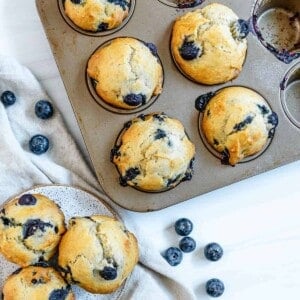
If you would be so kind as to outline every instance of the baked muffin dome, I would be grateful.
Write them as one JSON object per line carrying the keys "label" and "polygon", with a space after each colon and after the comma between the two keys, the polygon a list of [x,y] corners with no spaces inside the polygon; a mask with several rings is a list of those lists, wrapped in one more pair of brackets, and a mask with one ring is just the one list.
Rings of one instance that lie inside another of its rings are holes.
{"label": "baked muffin dome", "polygon": [[275,129],[278,123],[277,113],[273,112],[263,97],[257,93],[247,88],[241,87],[229,87],[221,90],[214,95],[208,102],[203,112],[203,116],[201,125],[202,131],[210,145],[221,154],[223,163],[232,165],[233,166],[242,160],[246,157],[253,155],[259,152],[266,146],[268,139],[273,137]]}
{"label": "baked muffin dome", "polygon": [[116,28],[120,26],[123,21],[128,15],[131,2],[130,0],[65,0],[64,4],[65,14],[69,17],[71,21],[79,27],[84,30],[96,32],[104,31]]}
{"label": "baked muffin dome", "polygon": [[51,267],[34,266],[30,266],[22,269],[19,269],[9,276],[6,280],[3,287],[3,300],[23,300],[27,299],[50,300],[59,300],[57,299],[71,300],[75,299],[74,294],[72,293],[70,285],[68,285],[57,271]]}
{"label": "baked muffin dome", "polygon": [[163,80],[163,69],[157,56],[156,47],[152,44],[146,44],[134,38],[125,37],[121,37],[112,40],[107,44],[96,51],[89,59],[87,71],[88,75],[95,83],[95,88],[98,95],[107,103],[112,106],[125,109],[133,109],[142,105],[149,101],[152,97],[161,93]]}
{"label": "baked muffin dome", "polygon": [[125,229],[124,225],[114,218],[100,215],[95,215],[90,217],[77,217],[70,219],[68,229],[61,241],[59,248],[58,264],[62,270],[67,281],[77,284],[89,292],[102,294],[111,293],[118,289],[129,275],[138,261],[138,246],[137,241],[134,235]]}
{"label": "baked muffin dome", "polygon": [[144,191],[157,192],[169,189],[174,187],[182,181],[191,179],[192,175],[192,168],[195,152],[195,146],[189,139],[181,122],[162,113],[158,114],[141,115],[126,123],[122,133],[111,152],[111,160],[116,166],[120,174],[120,182],[123,186],[128,185]]}
{"label": "baked muffin dome", "polygon": [[222,83],[229,81],[238,76],[242,68],[246,53],[247,47],[247,42],[245,38],[249,30],[247,22],[238,19],[238,16],[229,8],[220,4],[214,3],[202,8],[185,14],[177,19],[173,26],[171,41],[171,52],[176,63],[184,74],[191,79],[199,83],[210,85]]}
{"label": "baked muffin dome", "polygon": [[25,194],[6,203],[0,213],[0,252],[4,255],[6,259],[23,267],[42,261],[48,261],[54,254],[62,235],[65,231],[64,216],[59,207],[50,199],[40,194]]}

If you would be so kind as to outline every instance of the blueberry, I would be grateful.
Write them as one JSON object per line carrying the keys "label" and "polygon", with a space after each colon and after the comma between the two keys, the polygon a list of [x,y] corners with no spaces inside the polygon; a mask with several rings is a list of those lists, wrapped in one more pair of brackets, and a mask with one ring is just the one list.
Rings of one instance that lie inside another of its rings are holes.
{"label": "blueberry", "polygon": [[177,1],[178,3],[178,8],[189,8],[194,7],[201,4],[204,0],[179,0]]}
{"label": "blueberry", "polygon": [[121,6],[123,10],[126,10],[127,7],[129,7],[129,2],[128,2],[125,0],[106,0],[110,3],[114,3],[113,4]]}
{"label": "blueberry", "polygon": [[97,30],[98,32],[102,32],[107,30],[108,28],[108,23],[103,22],[99,24]]}
{"label": "blueberry", "polygon": [[191,60],[195,59],[199,56],[201,56],[202,52],[200,48],[195,45],[193,41],[189,41],[186,39],[185,39],[180,49],[179,48],[179,52],[182,58],[186,60]]}
{"label": "blueberry", "polygon": [[133,93],[126,95],[123,99],[123,101],[127,104],[131,106],[136,106],[140,105],[145,104],[146,100],[146,96],[142,94],[134,94]]}
{"label": "blueberry", "polygon": [[42,135],[36,135],[32,137],[29,142],[29,147],[31,151],[35,154],[39,155],[45,153],[49,148],[49,142],[48,138]]}
{"label": "blueberry", "polygon": [[189,219],[185,218],[181,218],[175,222],[175,230],[178,235],[182,236],[186,236],[190,234],[192,232],[193,228],[193,224]]}
{"label": "blueberry", "polygon": [[137,168],[131,168],[127,170],[126,169],[126,173],[125,176],[128,182],[129,179],[129,181],[134,179],[134,178],[140,174],[140,170]]}
{"label": "blueberry", "polygon": [[215,243],[209,243],[204,249],[204,254],[207,259],[211,261],[218,261],[223,255],[223,250],[221,246],[219,244]]}
{"label": "blueberry", "polygon": [[45,232],[45,227],[53,227],[53,225],[49,223],[46,223],[42,221],[39,219],[35,219],[31,220],[30,218],[23,226],[23,235],[24,239],[26,239],[31,236],[34,235],[37,230],[42,230],[40,231]]}
{"label": "blueberry", "polygon": [[10,91],[6,91],[2,93],[1,97],[1,101],[5,107],[12,105],[16,102],[16,97],[14,93]]}
{"label": "blueberry", "polygon": [[212,297],[218,297],[222,295],[224,293],[225,287],[222,281],[218,279],[214,278],[207,281],[206,286],[206,290],[207,294],[211,296]]}
{"label": "blueberry", "polygon": [[247,116],[244,120],[239,123],[235,124],[235,127],[234,125],[232,133],[234,133],[245,129],[248,124],[251,124],[254,118],[254,116]]}
{"label": "blueberry", "polygon": [[72,3],[77,4],[81,4],[82,0],[71,0]]}
{"label": "blueberry", "polygon": [[264,115],[265,115],[269,113],[269,109],[264,105],[257,104],[257,106],[261,112],[263,116]]}
{"label": "blueberry", "polygon": [[269,115],[268,118],[268,123],[274,126],[275,128],[278,124],[278,117],[276,113],[275,112],[271,112],[273,113]]}
{"label": "blueberry", "polygon": [[145,44],[149,49],[154,56],[158,56],[157,48],[155,44],[151,43],[145,43]]}
{"label": "blueberry", "polygon": [[161,129],[157,129],[155,133],[154,139],[156,140],[161,139],[166,137],[167,135],[165,131]]}
{"label": "blueberry", "polygon": [[167,187],[171,187],[173,184],[175,186],[176,183],[178,183],[178,181],[181,175],[180,174],[178,175],[174,178],[168,179],[167,183]]}
{"label": "blueberry", "polygon": [[176,266],[181,263],[183,256],[182,251],[178,248],[174,247],[170,247],[165,251],[164,256],[167,262],[172,266]]}
{"label": "blueberry", "polygon": [[43,119],[48,119],[52,117],[54,112],[52,104],[49,101],[45,100],[40,100],[36,103],[35,108],[35,113],[38,118]]}
{"label": "blueberry", "polygon": [[61,289],[57,289],[52,291],[49,297],[49,300],[65,300],[67,297],[69,293],[70,292],[66,289],[62,288]]}
{"label": "blueberry", "polygon": [[105,268],[99,272],[101,277],[105,279],[106,280],[112,280],[116,279],[117,275],[117,270],[115,268],[109,267],[105,266],[107,267],[103,267]]}
{"label": "blueberry", "polygon": [[236,20],[231,26],[231,30],[233,37],[238,39],[242,39],[246,38],[249,33],[249,25],[248,21],[240,19]]}
{"label": "blueberry", "polygon": [[221,152],[221,163],[224,165],[229,165],[230,163],[229,164],[230,155],[229,151],[226,147],[225,150]]}
{"label": "blueberry", "polygon": [[23,206],[35,205],[37,201],[37,199],[31,194],[25,194],[23,195],[19,198],[18,203]]}
{"label": "blueberry", "polygon": [[209,101],[215,94],[214,92],[208,92],[210,93],[203,94],[196,98],[195,104],[195,108],[201,112],[204,112],[205,108]]}
{"label": "blueberry", "polygon": [[190,237],[184,237],[184,239],[183,237],[179,243],[179,247],[183,252],[188,253],[194,251],[196,247],[196,243],[194,239]]}

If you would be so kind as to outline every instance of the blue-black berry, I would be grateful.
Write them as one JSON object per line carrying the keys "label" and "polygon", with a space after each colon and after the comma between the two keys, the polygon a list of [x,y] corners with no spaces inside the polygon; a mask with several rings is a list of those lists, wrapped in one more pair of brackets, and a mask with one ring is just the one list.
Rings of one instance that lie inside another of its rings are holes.
{"label": "blue-black berry", "polygon": [[2,93],[1,97],[1,101],[5,107],[12,105],[16,102],[16,97],[14,93],[10,91],[6,91]]}
{"label": "blue-black berry", "polygon": [[25,194],[21,196],[18,201],[18,204],[24,206],[28,206],[35,205],[37,201],[37,199],[31,194]]}
{"label": "blue-black berry", "polygon": [[209,243],[204,249],[204,254],[207,259],[211,261],[218,261],[223,255],[223,250],[221,246],[217,243]]}
{"label": "blue-black berry", "polygon": [[117,275],[117,270],[114,268],[106,266],[105,268],[104,266],[104,269],[100,271],[100,276],[106,280],[112,280],[116,279]]}
{"label": "blue-black berry", "polygon": [[124,102],[130,106],[136,106],[140,105],[145,104],[146,100],[146,96],[143,94],[132,94],[134,93],[126,95],[123,99],[124,101]]}
{"label": "blue-black berry", "polygon": [[196,247],[196,243],[194,239],[190,237],[184,237],[184,239],[183,237],[179,243],[179,247],[183,252],[188,253],[194,251]]}
{"label": "blue-black berry", "polygon": [[82,0],[71,0],[72,3],[77,4],[81,4]]}
{"label": "blue-black berry", "polygon": [[185,236],[189,235],[192,232],[193,228],[193,224],[189,219],[185,218],[181,218],[175,222],[175,230],[178,235]]}
{"label": "blue-black berry", "polygon": [[210,92],[205,94],[204,94],[197,97],[195,103],[195,108],[201,112],[204,112],[206,106],[210,100],[215,94],[214,92]]}
{"label": "blue-black berry", "polygon": [[48,119],[52,117],[54,112],[52,104],[49,101],[45,100],[40,100],[36,103],[35,108],[35,113],[38,118],[44,119]]}
{"label": "blue-black berry", "polygon": [[178,248],[174,247],[170,247],[165,251],[164,256],[167,262],[172,266],[176,266],[181,263],[183,256],[182,251]]}
{"label": "blue-black berry", "polygon": [[30,151],[38,155],[45,153],[49,148],[49,142],[48,138],[42,135],[35,135],[30,139],[29,144]]}
{"label": "blue-black berry", "polygon": [[224,293],[225,287],[222,281],[218,279],[214,278],[207,281],[206,286],[206,290],[207,294],[211,296],[212,297],[218,297],[222,295]]}
{"label": "blue-black berry", "polygon": [[184,41],[180,49],[179,48],[179,52],[181,56],[184,60],[192,60],[202,55],[202,52],[200,48],[192,41],[184,40]]}

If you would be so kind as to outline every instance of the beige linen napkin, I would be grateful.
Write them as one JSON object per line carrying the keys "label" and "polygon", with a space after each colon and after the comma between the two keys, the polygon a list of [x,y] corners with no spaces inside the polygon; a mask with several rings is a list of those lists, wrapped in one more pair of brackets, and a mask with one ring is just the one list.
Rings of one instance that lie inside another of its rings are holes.
{"label": "beige linen napkin", "polygon": [[[190,290],[172,278],[174,268],[168,265],[157,250],[153,251],[154,238],[143,232],[143,228],[135,220],[136,213],[129,212],[115,205],[105,196],[94,175],[82,157],[74,141],[68,132],[59,111],[55,107],[55,112],[52,118],[46,120],[40,119],[35,115],[35,103],[41,99],[51,101],[39,83],[31,72],[12,58],[5,57],[0,55],[0,95],[6,90],[12,91],[17,99],[15,104],[5,107],[0,101],[0,204],[8,198],[36,185],[45,184],[61,184],[77,186],[96,193],[110,203],[122,217],[127,227],[136,234],[139,241],[140,253],[140,263],[135,269],[121,294],[120,299],[183,299],[187,300],[195,298]],[[33,154],[29,148],[29,139],[36,134],[42,134],[50,140],[50,149],[42,155]],[[103,296],[99,295],[99,299],[115,299],[114,295]],[[153,227],[153,235],[158,229]],[[157,243],[161,242],[157,238]]]}

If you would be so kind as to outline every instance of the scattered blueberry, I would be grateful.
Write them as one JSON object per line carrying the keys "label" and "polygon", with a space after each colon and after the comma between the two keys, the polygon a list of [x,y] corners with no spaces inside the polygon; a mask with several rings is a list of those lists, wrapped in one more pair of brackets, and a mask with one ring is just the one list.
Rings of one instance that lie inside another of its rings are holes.
{"label": "scattered blueberry", "polygon": [[42,135],[36,135],[32,137],[29,142],[29,147],[31,151],[35,154],[39,155],[45,153],[49,148],[49,142],[48,138]]}
{"label": "scattered blueberry", "polygon": [[16,102],[16,97],[14,93],[10,91],[6,91],[2,93],[1,97],[1,101],[5,107],[12,105]]}
{"label": "scattered blueberry", "polygon": [[37,199],[31,194],[25,194],[23,195],[19,198],[18,203],[23,206],[35,205],[37,201]]}
{"label": "scattered blueberry", "polygon": [[230,155],[229,151],[226,147],[225,150],[221,152],[221,164],[225,165],[229,165],[230,163],[229,164]]}
{"label": "scattered blueberry", "polygon": [[45,100],[40,100],[36,103],[35,108],[35,113],[37,117],[43,119],[47,119],[53,116],[53,112],[54,112],[52,104],[49,101]]}
{"label": "scattered blueberry", "polygon": [[275,127],[278,125],[278,117],[276,113],[275,112],[271,112],[273,113],[269,115],[268,118],[268,123],[269,123]]}
{"label": "scattered blueberry", "polygon": [[192,232],[193,228],[193,224],[189,219],[185,218],[181,218],[175,222],[175,230],[178,235],[182,236],[186,236],[190,234]]}
{"label": "scattered blueberry", "polygon": [[188,253],[194,251],[196,247],[196,243],[194,239],[190,237],[185,237],[183,238],[182,238],[179,244],[179,247],[183,252]]}
{"label": "scattered blueberry", "polygon": [[192,60],[197,58],[197,57],[202,55],[202,53],[201,49],[197,46],[195,44],[193,41],[189,41],[186,39],[185,39],[180,49],[179,48],[179,52],[182,58],[186,60]]}
{"label": "scattered blueberry", "polygon": [[261,105],[257,104],[257,106],[260,110],[263,116],[264,115],[265,115],[269,113],[269,109],[264,105]]}
{"label": "scattered blueberry", "polygon": [[203,94],[196,98],[195,104],[195,108],[201,112],[204,112],[205,108],[209,101],[215,94],[214,92],[208,92],[210,93]]}
{"label": "scattered blueberry", "polygon": [[72,3],[77,4],[81,4],[81,1],[83,0],[71,0]]}
{"label": "scattered blueberry", "polygon": [[66,289],[62,288],[61,289],[57,289],[52,291],[49,297],[49,300],[65,300],[67,297],[69,293],[70,292]]}
{"label": "scattered blueberry", "polygon": [[101,277],[105,279],[106,280],[112,280],[116,279],[117,275],[117,270],[115,268],[109,267],[105,266],[107,267],[103,267],[105,268],[99,272]]}
{"label": "scattered blueberry", "polygon": [[231,27],[231,31],[234,38],[241,39],[242,39],[246,38],[249,33],[249,25],[248,21],[240,19],[239,19],[233,23]]}
{"label": "scattered blueberry", "polygon": [[131,106],[136,106],[140,105],[145,104],[146,100],[146,96],[143,94],[132,94],[134,93],[126,95],[123,99],[125,103]]}
{"label": "scattered blueberry", "polygon": [[225,287],[222,281],[218,279],[214,278],[207,281],[206,286],[206,290],[207,294],[211,296],[212,297],[218,297],[222,295],[224,293]]}
{"label": "scattered blueberry", "polygon": [[251,124],[254,118],[254,116],[250,116],[252,115],[248,116],[245,119],[239,123],[235,124],[235,127],[234,125],[232,133],[234,133],[245,129],[246,127],[246,125]]}
{"label": "scattered blueberry", "polygon": [[172,266],[176,266],[181,263],[183,256],[182,251],[178,248],[174,247],[170,247],[165,251],[164,256],[167,262]]}
{"label": "scattered blueberry", "polygon": [[97,28],[97,31],[100,32],[106,31],[108,28],[108,23],[103,22],[99,24]]}
{"label": "scattered blueberry", "polygon": [[223,250],[221,246],[217,243],[209,243],[204,249],[204,254],[207,259],[211,261],[218,261],[223,255]]}

